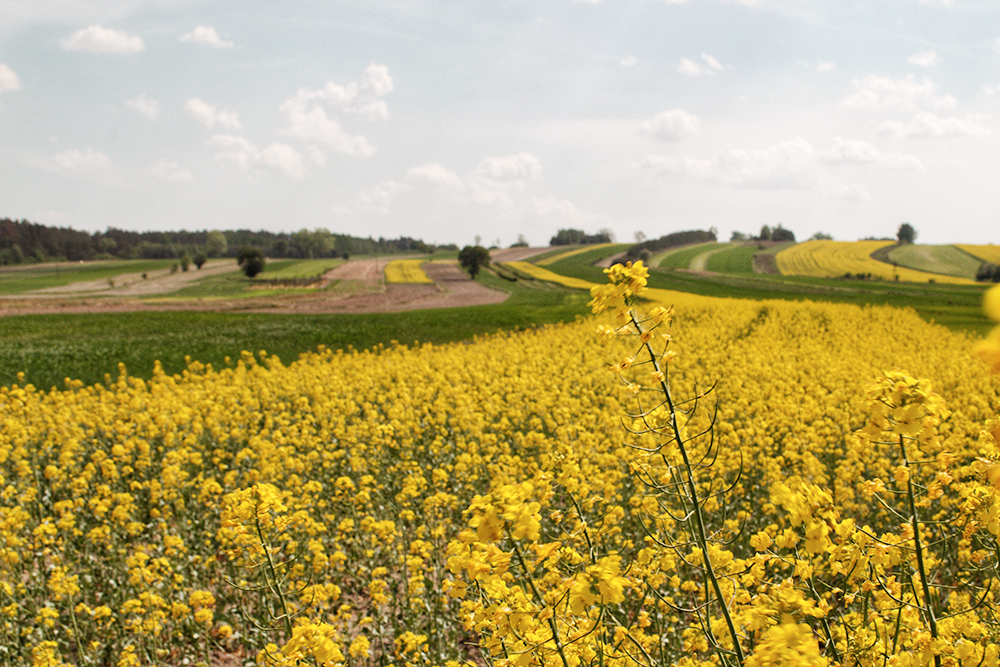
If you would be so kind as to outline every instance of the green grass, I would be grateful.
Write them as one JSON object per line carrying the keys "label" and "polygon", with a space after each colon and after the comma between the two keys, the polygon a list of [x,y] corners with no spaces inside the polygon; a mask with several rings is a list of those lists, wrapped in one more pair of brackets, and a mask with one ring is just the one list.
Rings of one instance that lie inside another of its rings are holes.
{"label": "green grass", "polygon": [[63,262],[59,263],[0,268],[0,294],[19,294],[35,290],[66,286],[73,283],[97,280],[105,280],[129,273],[145,273],[167,270],[178,261],[175,260],[111,260],[80,263]]}
{"label": "green grass", "polygon": [[241,352],[265,350],[288,363],[320,345],[336,349],[366,349],[396,341],[406,344],[415,342],[448,343],[497,332],[524,329],[547,323],[571,321],[588,312],[589,294],[550,286],[539,290],[483,273],[478,281],[511,293],[507,301],[496,305],[446,309],[431,309],[397,313],[300,315],[217,312],[165,312],[25,315],[0,317],[0,386],[16,382],[19,370],[25,372],[25,381],[41,388],[63,387],[66,376],[90,384],[104,381],[105,373],[117,378],[117,363],[123,362],[132,376],[151,378],[154,361],[159,360],[169,374],[185,369],[185,356],[221,368],[227,356],[236,360]]}
{"label": "green grass", "polygon": [[652,264],[655,259],[651,260],[651,265],[655,267],[669,269],[688,269],[691,262],[695,257],[715,246],[717,242],[708,242],[685,246],[669,251],[660,259],[658,264]]}
{"label": "green grass", "polygon": [[[591,267],[598,262],[612,256],[627,250],[632,244],[615,244],[601,247],[596,249],[588,250],[545,266],[545,268],[553,271],[560,272],[560,268],[566,270],[571,270],[581,267]],[[537,257],[533,257],[528,260],[533,263],[537,263]],[[598,271],[603,271],[603,269],[598,269]]]}
{"label": "green grass", "polygon": [[728,274],[753,274],[753,258],[759,251],[754,244],[738,244],[723,249],[709,256],[706,263],[706,271]]}
{"label": "green grass", "polygon": [[888,252],[889,262],[894,262],[903,267],[927,272],[974,279],[977,271],[983,262],[952,245],[927,245],[906,244],[894,247]]}
{"label": "green grass", "polygon": [[263,281],[271,279],[292,279],[311,278],[319,276],[344,263],[344,259],[322,259],[290,260],[284,259],[282,260],[269,260],[266,264],[264,273],[259,274],[257,278]]}

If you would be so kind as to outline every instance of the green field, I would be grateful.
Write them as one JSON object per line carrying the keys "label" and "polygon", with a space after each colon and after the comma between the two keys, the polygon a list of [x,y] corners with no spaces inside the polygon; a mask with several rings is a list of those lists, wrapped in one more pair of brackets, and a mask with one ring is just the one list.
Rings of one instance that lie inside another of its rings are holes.
{"label": "green field", "polygon": [[921,271],[965,278],[974,279],[977,271],[983,262],[953,245],[928,245],[904,244],[892,248],[888,253],[888,260],[900,266]]}
{"label": "green field", "polygon": [[[11,267],[0,267],[0,294],[20,294],[35,290],[66,286],[78,282],[113,279],[126,274],[137,274],[167,271],[178,261],[174,260],[111,260],[74,263],[65,262]],[[190,271],[196,270],[192,264]]]}
{"label": "green field", "polygon": [[344,263],[344,259],[323,259],[289,260],[271,260],[267,262],[264,273],[258,275],[261,280],[276,279],[305,279],[317,277]]}
{"label": "green field", "polygon": [[238,358],[241,351],[265,350],[288,362],[320,345],[336,349],[365,349],[398,341],[402,343],[444,343],[467,340],[477,335],[527,328],[546,323],[570,321],[588,312],[589,295],[547,284],[534,288],[527,282],[512,283],[484,271],[478,281],[512,293],[506,302],[497,305],[447,309],[432,309],[398,313],[306,315],[176,311],[162,312],[22,315],[0,318],[0,387],[17,381],[17,372],[25,372],[25,381],[42,388],[63,387],[66,376],[90,384],[104,381],[105,374],[117,377],[117,363],[123,362],[132,376],[150,378],[155,360],[159,360],[168,373],[179,373],[186,367],[185,356],[217,366],[224,365],[226,357]]}
{"label": "green field", "polygon": [[753,260],[755,255],[761,251],[754,244],[734,244],[711,254],[707,259],[705,269],[711,272],[730,274],[754,274]]}
{"label": "green field", "polygon": [[685,246],[668,251],[664,254],[658,255],[650,260],[651,266],[666,269],[688,269],[690,263],[696,256],[717,245],[715,242],[710,242]]}
{"label": "green field", "polygon": [[[159,360],[169,374],[183,371],[186,356],[218,366],[243,351],[265,350],[287,361],[319,346],[364,349],[397,341],[443,343],[466,340],[478,335],[574,319],[587,313],[588,293],[529,278],[513,270],[501,268],[499,273],[489,270],[480,273],[479,282],[511,293],[508,301],[498,305],[379,314],[337,314],[309,315],[188,312],[183,311],[68,315],[55,314],[6,316],[0,320],[0,386],[17,381],[17,373],[24,371],[26,381],[41,387],[62,387],[65,376],[91,383],[104,381],[105,374],[116,375],[118,362],[123,362],[133,376],[151,377],[154,362]],[[981,311],[982,295],[987,286],[845,280],[751,274],[747,268],[758,251],[755,244],[727,247],[708,257],[708,274],[651,269],[649,286],[716,297],[824,301],[914,308],[924,319],[982,336],[993,326]],[[289,289],[247,290],[251,282],[237,272],[208,277],[171,295],[168,299],[233,297],[289,293]],[[628,247],[627,243],[584,252],[546,267],[557,273],[601,284],[605,279],[602,269],[593,264]],[[97,267],[78,268],[74,265],[63,272],[79,279],[95,280]],[[319,266],[306,261],[288,263],[287,271],[311,271]],[[704,252],[704,247],[690,247],[673,254]]]}

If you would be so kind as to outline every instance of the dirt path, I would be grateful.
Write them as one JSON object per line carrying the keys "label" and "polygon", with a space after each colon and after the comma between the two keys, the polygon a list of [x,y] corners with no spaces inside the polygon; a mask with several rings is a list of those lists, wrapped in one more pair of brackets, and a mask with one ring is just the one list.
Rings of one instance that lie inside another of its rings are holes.
{"label": "dirt path", "polygon": [[[61,314],[109,312],[166,311],[170,310],[293,313],[350,313],[395,312],[418,309],[445,308],[502,303],[509,295],[488,288],[470,279],[454,262],[428,262],[423,267],[435,284],[386,284],[383,275],[386,258],[353,260],[337,267],[323,276],[326,281],[338,281],[333,287],[310,292],[292,291],[286,296],[253,297],[237,299],[196,299],[184,300],[125,298],[119,293],[105,289],[101,297],[85,290],[46,294],[42,296],[0,299],[0,316],[45,313]],[[224,270],[231,270],[230,262],[226,262]]]}

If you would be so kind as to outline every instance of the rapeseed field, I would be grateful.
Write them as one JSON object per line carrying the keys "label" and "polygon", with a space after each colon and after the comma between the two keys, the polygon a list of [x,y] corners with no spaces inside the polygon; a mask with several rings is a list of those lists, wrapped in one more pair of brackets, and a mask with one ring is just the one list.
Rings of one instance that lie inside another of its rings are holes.
{"label": "rapeseed field", "polygon": [[[191,361],[185,373],[142,380],[121,372],[92,387],[69,379],[61,392],[16,385],[0,391],[0,663],[8,665],[157,665],[234,664],[428,666],[487,665],[998,665],[1000,534],[1000,379],[1000,333],[984,344],[923,321],[912,311],[842,305],[687,298],[682,302],[640,300],[672,295],[645,291],[645,269],[639,264],[609,269],[609,284],[593,290],[596,318],[451,345],[312,352],[290,362],[248,351],[221,369]],[[992,291],[987,307],[1000,320],[1000,292]]]}
{"label": "rapeseed field", "polygon": [[397,259],[389,262],[386,266],[384,271],[386,279],[386,282],[398,284],[429,284],[433,282],[426,274],[421,265],[425,261],[421,259]]}
{"label": "rapeseed field", "polygon": [[869,276],[885,280],[899,280],[911,282],[934,282],[952,284],[974,284],[972,279],[925,272],[892,265],[872,258],[872,253],[895,244],[891,241],[856,241],[852,242],[821,240],[811,240],[793,245],[777,253],[776,260],[778,268],[782,275],[795,275],[833,278],[859,276]]}

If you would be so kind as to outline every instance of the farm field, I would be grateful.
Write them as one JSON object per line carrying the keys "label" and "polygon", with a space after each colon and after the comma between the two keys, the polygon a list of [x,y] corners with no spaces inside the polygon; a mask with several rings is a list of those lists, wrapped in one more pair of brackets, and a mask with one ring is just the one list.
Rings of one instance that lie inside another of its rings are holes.
{"label": "farm field", "polygon": [[[1000,504],[985,472],[1000,455],[989,432],[1000,401],[1000,381],[972,356],[973,338],[921,320],[913,311],[842,304],[717,299],[651,290],[643,309],[665,328],[672,319],[652,307],[674,303],[669,356],[658,355],[678,402],[715,388],[682,417],[681,441],[705,464],[695,480],[711,541],[708,552],[668,546],[694,529],[662,513],[676,502],[665,480],[686,471],[662,411],[624,424],[658,431],[629,436],[621,419],[641,404],[655,407],[657,382],[634,335],[608,339],[596,330],[623,323],[610,316],[487,336],[461,344],[390,346],[370,351],[319,350],[292,361],[250,351],[212,369],[193,361],[186,371],[143,379],[124,373],[97,387],[78,382],[51,394],[19,386],[0,390],[0,471],[7,489],[0,498],[0,586],[6,593],[0,636],[12,663],[179,664],[315,659],[321,664],[458,666],[482,650],[505,666],[504,648],[535,664],[569,665],[602,655],[622,665],[710,665],[718,656],[699,632],[705,619],[728,636],[706,564],[720,584],[746,665],[768,664],[784,651],[833,664],[879,664],[887,656],[933,650],[947,661],[990,664],[994,657],[995,560],[989,518]],[[920,581],[912,539],[891,509],[918,520],[927,554],[942,585],[977,584],[932,602],[894,581]],[[913,511],[898,501],[909,479],[929,490]],[[932,605],[941,621],[932,650],[921,610]],[[725,501],[704,495],[733,483]],[[438,319],[475,318],[473,309]],[[899,458],[900,433],[912,456]]]}
{"label": "farm field", "polygon": [[928,273],[944,274],[967,279],[974,279],[982,261],[953,245],[930,245],[904,244],[892,248],[888,253],[888,260],[904,267]]}
{"label": "farm field", "polygon": [[710,249],[715,248],[718,244],[711,242],[690,245],[672,249],[657,255],[650,260],[651,265],[661,268],[687,269],[694,258]]}
{"label": "farm field", "polygon": [[970,278],[962,278],[918,271],[901,266],[897,267],[871,258],[872,253],[892,245],[891,241],[863,241],[849,242],[827,241],[808,241],[791,246],[778,253],[776,259],[778,268],[783,275],[792,275],[833,278],[847,276],[871,276],[884,280],[897,280],[911,282],[926,282],[931,281],[944,283],[969,284],[975,282]]}
{"label": "farm field", "polygon": [[957,245],[958,248],[982,260],[996,265],[1000,265],[1000,246],[994,245]]}
{"label": "farm field", "polygon": [[433,282],[420,266],[426,260],[420,259],[397,259],[389,261],[385,268],[385,275],[387,283],[400,284],[433,284]]}

